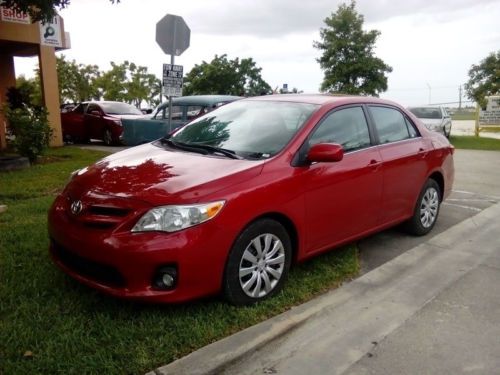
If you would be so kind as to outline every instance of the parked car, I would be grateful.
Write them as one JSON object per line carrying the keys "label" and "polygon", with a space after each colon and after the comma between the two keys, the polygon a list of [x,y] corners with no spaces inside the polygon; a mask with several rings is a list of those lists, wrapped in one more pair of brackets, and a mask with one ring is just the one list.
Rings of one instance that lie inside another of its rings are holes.
{"label": "parked car", "polygon": [[452,124],[450,115],[449,115],[444,107],[436,106],[425,106],[421,107],[412,107],[408,108],[416,117],[420,119],[429,130],[438,132],[444,135],[449,138],[451,132],[451,128]]}
{"label": "parked car", "polygon": [[70,111],[61,113],[61,118],[63,137],[64,141],[81,142],[88,142],[92,139],[98,139],[104,141],[105,145],[120,144],[123,137],[123,129],[122,122],[125,118],[130,119],[144,116],[142,112],[132,105],[126,103],[110,101],[98,101],[94,102],[84,102],[79,104]]}
{"label": "parked car", "polygon": [[110,155],[95,164],[77,171],[49,210],[48,226],[52,258],[61,269],[81,282],[113,296],[163,302],[177,302],[222,292],[233,304],[251,304],[276,294],[283,287],[290,265],[403,222],[412,234],[423,235],[431,231],[437,220],[441,203],[450,193],[454,177],[453,148],[444,136],[427,130],[411,113],[395,103],[377,98],[318,95],[277,95],[246,99],[228,104],[196,119],[174,133],[159,140]]}
{"label": "parked car", "polygon": [[174,97],[172,101],[172,123],[171,128],[168,123],[169,119],[169,103],[165,102],[157,107],[152,115],[136,119],[130,119],[122,121],[124,129],[123,142],[127,145],[136,145],[152,141],[162,137],[168,133],[184,125],[190,121],[222,105],[243,98],[238,96],[216,95],[199,95],[197,96]]}

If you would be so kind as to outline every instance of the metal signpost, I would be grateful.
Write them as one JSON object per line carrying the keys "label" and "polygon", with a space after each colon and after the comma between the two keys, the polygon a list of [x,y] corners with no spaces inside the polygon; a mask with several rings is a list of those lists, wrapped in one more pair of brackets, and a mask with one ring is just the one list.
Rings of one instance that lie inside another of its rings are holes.
{"label": "metal signpost", "polygon": [[171,59],[170,64],[164,64],[163,69],[163,80],[164,94],[169,97],[169,134],[172,130],[171,126],[172,116],[172,96],[182,96],[182,81],[183,67],[179,65],[175,65],[175,56],[179,56],[189,47],[190,41],[190,30],[182,17],[174,15],[166,14],[156,25],[156,41],[165,53],[171,55]]}

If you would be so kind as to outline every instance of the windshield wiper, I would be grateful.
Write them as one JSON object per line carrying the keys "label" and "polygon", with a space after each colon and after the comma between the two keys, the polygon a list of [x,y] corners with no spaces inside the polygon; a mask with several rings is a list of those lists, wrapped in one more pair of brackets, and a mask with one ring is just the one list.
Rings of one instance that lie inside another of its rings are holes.
{"label": "windshield wiper", "polygon": [[234,151],[205,144],[189,143],[190,144],[185,144],[186,146],[199,148],[202,149],[209,151],[213,153],[219,153],[227,157],[234,159],[243,159],[241,156],[237,155]]}
{"label": "windshield wiper", "polygon": [[232,159],[243,159],[241,156],[237,155],[234,151],[213,146],[203,144],[187,143],[169,140],[169,134],[161,139],[161,143],[165,143],[172,147],[184,150],[189,151],[200,153],[206,155],[210,153],[218,153]]}
{"label": "windshield wiper", "polygon": [[171,147],[187,151],[198,153],[205,155],[209,153],[207,150],[199,148],[193,147],[189,145],[179,142],[175,142],[165,137],[164,137],[160,139],[161,143],[169,145]]}

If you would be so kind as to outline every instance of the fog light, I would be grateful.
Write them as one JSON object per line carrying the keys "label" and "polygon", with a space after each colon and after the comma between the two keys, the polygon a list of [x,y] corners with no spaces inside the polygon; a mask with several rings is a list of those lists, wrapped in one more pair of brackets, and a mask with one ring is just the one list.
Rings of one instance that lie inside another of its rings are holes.
{"label": "fog light", "polygon": [[159,268],[155,274],[153,281],[153,286],[158,289],[166,290],[170,290],[175,288],[177,283],[177,270],[175,266],[164,266]]}

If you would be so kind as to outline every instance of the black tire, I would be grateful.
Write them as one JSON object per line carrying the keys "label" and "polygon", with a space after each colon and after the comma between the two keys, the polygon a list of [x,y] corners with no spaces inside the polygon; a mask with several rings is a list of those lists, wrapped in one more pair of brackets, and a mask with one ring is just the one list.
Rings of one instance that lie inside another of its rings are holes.
{"label": "black tire", "polygon": [[[251,224],[239,235],[230,252],[225,269],[223,291],[227,300],[236,305],[250,305],[273,296],[281,290],[288,275],[292,256],[291,240],[285,228],[277,221],[270,219],[261,219]],[[247,260],[253,256],[255,262]],[[260,256],[257,248],[260,243]],[[240,269],[243,273],[240,278]],[[248,289],[243,289],[244,284]]]}
{"label": "black tire", "polygon": [[106,128],[103,133],[103,140],[105,144],[105,145],[110,146],[113,144],[113,140],[111,130],[107,128]]}
{"label": "black tire", "polygon": [[432,179],[428,179],[419,195],[417,202],[415,206],[413,216],[405,224],[405,229],[411,234],[418,236],[422,236],[430,232],[433,228],[437,220],[439,213],[442,194],[438,183]]}

